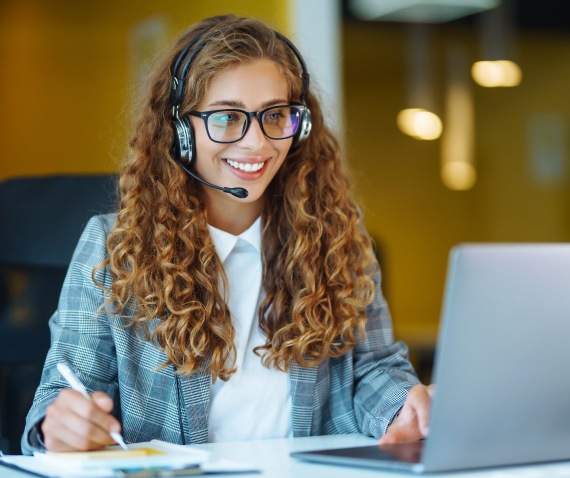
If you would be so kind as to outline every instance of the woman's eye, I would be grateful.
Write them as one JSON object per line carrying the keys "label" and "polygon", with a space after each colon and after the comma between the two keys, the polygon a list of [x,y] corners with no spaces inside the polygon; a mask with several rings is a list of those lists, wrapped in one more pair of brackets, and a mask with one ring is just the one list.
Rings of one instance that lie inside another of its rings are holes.
{"label": "woman's eye", "polygon": [[220,116],[220,120],[221,122],[230,123],[235,121],[236,120],[236,116],[235,113],[226,113]]}
{"label": "woman's eye", "polygon": [[281,119],[284,118],[284,114],[280,111],[275,111],[277,112],[272,112],[265,115],[267,121],[273,122],[277,122]]}
{"label": "woman's eye", "polygon": [[210,126],[221,127],[226,127],[234,125],[239,122],[239,115],[235,112],[222,112],[211,116],[209,122]]}

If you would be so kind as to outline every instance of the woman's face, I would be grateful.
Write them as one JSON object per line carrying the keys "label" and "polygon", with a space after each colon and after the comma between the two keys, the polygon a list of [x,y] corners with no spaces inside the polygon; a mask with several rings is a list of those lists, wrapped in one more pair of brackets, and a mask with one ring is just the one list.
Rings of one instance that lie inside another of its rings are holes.
{"label": "woman's face", "polygon": [[[211,183],[224,187],[244,187],[248,192],[247,198],[239,199],[221,191],[203,186],[206,202],[232,199],[244,203],[260,203],[266,188],[274,177],[285,160],[292,143],[292,138],[277,140],[270,139],[264,134],[256,117],[251,118],[249,128],[242,139],[234,143],[222,144],[211,141],[208,136],[204,122],[201,118],[190,117],[195,132],[196,158],[193,164],[199,176]],[[265,59],[260,59],[248,63],[238,64],[214,77],[206,96],[196,109],[200,112],[228,108],[236,108],[251,112],[256,112],[275,105],[285,105],[289,103],[288,86],[285,78],[273,61]]]}

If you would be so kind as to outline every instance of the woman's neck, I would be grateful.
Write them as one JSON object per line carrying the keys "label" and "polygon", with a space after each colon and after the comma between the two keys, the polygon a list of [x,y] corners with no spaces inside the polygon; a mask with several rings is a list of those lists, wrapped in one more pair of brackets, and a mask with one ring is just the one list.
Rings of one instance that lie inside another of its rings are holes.
{"label": "woman's neck", "polygon": [[249,228],[261,214],[263,207],[263,201],[261,200],[249,203],[247,202],[239,202],[229,197],[221,197],[217,193],[215,198],[206,193],[203,198],[206,206],[207,220],[208,224],[216,228],[234,235],[239,235]]}

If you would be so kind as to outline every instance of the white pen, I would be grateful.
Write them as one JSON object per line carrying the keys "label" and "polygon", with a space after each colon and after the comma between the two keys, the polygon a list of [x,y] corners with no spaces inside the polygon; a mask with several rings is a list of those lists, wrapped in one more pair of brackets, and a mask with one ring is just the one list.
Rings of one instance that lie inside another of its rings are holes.
{"label": "white pen", "polygon": [[[64,363],[58,363],[57,368],[58,370],[71,387],[74,390],[80,393],[89,400],[91,400],[91,398],[82,382],[78,379],[69,367]],[[123,439],[120,433],[114,432],[110,432],[110,436],[114,439],[117,444],[121,446],[125,450],[129,450]]]}

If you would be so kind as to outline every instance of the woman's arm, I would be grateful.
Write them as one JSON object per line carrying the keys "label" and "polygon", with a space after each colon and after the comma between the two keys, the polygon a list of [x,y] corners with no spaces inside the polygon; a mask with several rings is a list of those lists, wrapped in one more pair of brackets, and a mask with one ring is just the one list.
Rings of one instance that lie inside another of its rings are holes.
{"label": "woman's arm", "polygon": [[411,388],[420,383],[409,359],[407,346],[400,342],[394,342],[391,319],[387,303],[381,291],[381,277],[379,269],[373,277],[376,287],[376,292],[374,300],[367,308],[366,337],[359,342],[354,350],[354,369],[355,379],[354,408],[356,417],[360,430],[365,434],[377,437],[383,436],[388,428],[402,408]]}
{"label": "woman's arm", "polygon": [[[77,409],[82,409],[83,413],[107,427],[118,425],[118,417],[105,419],[98,415],[97,410],[89,409],[89,402],[68,392],[60,396],[61,390],[69,387],[56,368],[57,362],[65,362],[71,367],[90,392],[100,391],[105,393],[113,402],[117,402],[118,397],[116,352],[109,322],[109,316],[99,310],[105,299],[103,291],[95,285],[92,279],[92,271],[94,266],[102,262],[106,256],[106,238],[114,222],[114,215],[92,217],[87,225],[79,241],[67,273],[60,296],[57,310],[50,319],[51,345],[45,362],[41,380],[28,415],[22,441],[22,449],[25,454],[45,446],[41,432],[41,426],[49,407],[59,398],[58,402],[63,406],[71,400]],[[97,280],[109,286],[110,280],[106,273],[106,269],[99,269],[96,275]],[[101,403],[105,417],[112,405],[104,406],[105,398]],[[56,414],[60,408],[52,407],[52,415]],[[120,408],[114,407],[116,413]]]}

